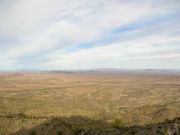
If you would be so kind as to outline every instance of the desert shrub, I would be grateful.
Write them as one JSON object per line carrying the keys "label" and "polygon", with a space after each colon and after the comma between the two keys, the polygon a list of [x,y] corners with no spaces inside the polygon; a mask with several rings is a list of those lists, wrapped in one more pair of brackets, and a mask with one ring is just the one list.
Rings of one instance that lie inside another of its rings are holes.
{"label": "desert shrub", "polygon": [[62,135],[62,131],[58,130],[57,133],[57,135]]}
{"label": "desert shrub", "polygon": [[35,132],[34,130],[30,132],[29,135],[36,135],[36,130]]}
{"label": "desert shrub", "polygon": [[87,135],[91,134],[88,130],[84,129],[81,129],[77,130],[75,133],[74,131],[74,135]]}
{"label": "desert shrub", "polygon": [[161,132],[161,135],[169,135],[169,132],[166,130],[165,130]]}
{"label": "desert shrub", "polygon": [[72,130],[74,134],[76,134],[82,130],[79,126],[75,126],[71,128],[73,129]]}
{"label": "desert shrub", "polygon": [[27,118],[27,116],[23,113],[18,113],[17,115],[16,113],[17,117],[22,118]]}
{"label": "desert shrub", "polygon": [[115,118],[117,119],[114,119],[113,123],[112,121],[112,126],[116,128],[119,128],[123,126],[123,121],[119,119]]}

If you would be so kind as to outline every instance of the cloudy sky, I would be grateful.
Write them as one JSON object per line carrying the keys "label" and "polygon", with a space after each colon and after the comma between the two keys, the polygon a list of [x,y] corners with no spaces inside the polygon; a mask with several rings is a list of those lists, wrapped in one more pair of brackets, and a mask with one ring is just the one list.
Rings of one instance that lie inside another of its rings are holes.
{"label": "cloudy sky", "polygon": [[159,69],[180,69],[180,0],[0,0],[0,70],[18,70],[25,69],[29,70],[33,69],[40,70],[54,70],[77,69],[115,68],[146,69],[146,68]]}

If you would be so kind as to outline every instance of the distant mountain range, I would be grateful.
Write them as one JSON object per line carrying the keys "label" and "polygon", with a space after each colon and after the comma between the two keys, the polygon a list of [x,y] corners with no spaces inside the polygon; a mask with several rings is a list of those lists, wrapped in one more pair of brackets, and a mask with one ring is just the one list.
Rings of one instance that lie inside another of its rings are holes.
{"label": "distant mountain range", "polygon": [[152,74],[180,74],[180,70],[168,69],[123,69],[107,68],[101,68],[103,69],[99,69],[85,70],[58,70],[50,71],[50,73],[135,73],[139,74],[137,73]]}
{"label": "distant mountain range", "polygon": [[49,71],[41,70],[18,70],[14,71],[10,70],[11,71],[7,70],[0,70],[0,73],[70,73],[68,74],[77,73],[116,73],[129,74],[127,73],[132,74],[175,74],[180,75],[180,69],[126,69],[110,68],[101,68],[99,69],[90,69],[74,70],[53,70]]}

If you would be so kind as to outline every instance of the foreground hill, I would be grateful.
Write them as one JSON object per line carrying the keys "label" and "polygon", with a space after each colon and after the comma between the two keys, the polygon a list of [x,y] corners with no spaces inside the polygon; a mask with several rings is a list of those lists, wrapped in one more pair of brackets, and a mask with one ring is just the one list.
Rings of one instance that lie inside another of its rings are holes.
{"label": "foreground hill", "polygon": [[165,122],[153,124],[150,124],[142,126],[136,126],[138,125],[127,127],[123,127],[119,125],[117,120],[113,125],[102,120],[94,120],[87,118],[82,117],[80,116],[76,116],[78,117],[63,118],[65,117],[59,118],[54,118],[47,121],[41,124],[30,129],[22,129],[10,135],[180,135],[180,118],[176,118],[172,120],[166,120]]}

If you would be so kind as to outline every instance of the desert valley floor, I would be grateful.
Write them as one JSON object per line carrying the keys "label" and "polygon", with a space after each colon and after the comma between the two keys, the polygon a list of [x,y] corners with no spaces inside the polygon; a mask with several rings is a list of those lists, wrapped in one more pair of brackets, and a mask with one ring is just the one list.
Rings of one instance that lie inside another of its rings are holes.
{"label": "desert valley floor", "polygon": [[[0,135],[8,135],[12,134],[15,135],[22,134],[33,135],[40,134],[67,135],[76,134],[85,128],[84,135],[91,128],[95,129],[98,128],[100,134],[107,132],[111,135],[116,128],[136,126],[141,126],[159,123],[180,117],[180,75],[151,74],[121,73],[41,73],[0,73]],[[52,121],[57,124],[51,124]]]}

